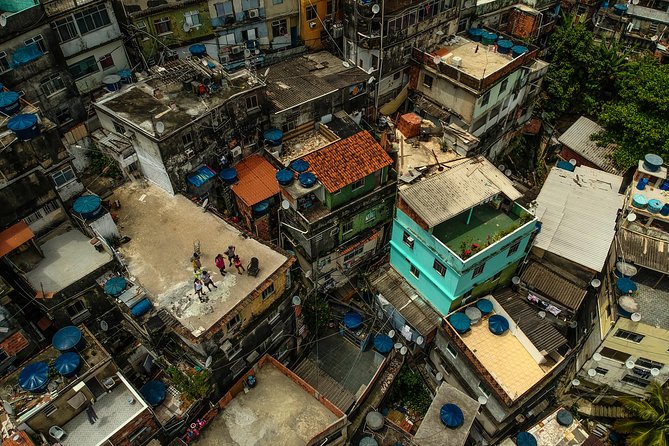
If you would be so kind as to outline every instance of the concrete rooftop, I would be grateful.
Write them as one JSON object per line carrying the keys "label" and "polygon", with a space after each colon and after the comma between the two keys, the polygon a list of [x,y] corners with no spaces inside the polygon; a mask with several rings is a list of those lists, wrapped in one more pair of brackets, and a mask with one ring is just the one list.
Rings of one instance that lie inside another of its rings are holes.
{"label": "concrete rooftop", "polygon": [[22,269],[29,269],[26,273],[27,278],[35,290],[55,293],[62,290],[68,286],[111,261],[113,257],[105,251],[99,253],[90,242],[90,238],[67,224],[54,231],[53,236],[39,244],[45,258],[38,257],[32,250],[13,257],[13,261]]}
{"label": "concrete rooftop", "polygon": [[247,393],[241,392],[227,405],[203,432],[201,438],[196,442],[196,446],[250,446],[261,445],[304,446],[316,435],[338,420],[337,416],[295,382],[268,362],[256,373],[257,385]]}
{"label": "concrete rooftop", "polygon": [[556,417],[559,410],[552,413],[547,417],[528,430],[537,440],[538,444],[542,446],[579,446],[583,444],[590,435],[582,426],[578,420],[574,420],[570,426],[563,426],[559,424]]}
{"label": "concrete rooftop", "polygon": [[[195,336],[199,336],[210,328],[275,272],[288,260],[286,256],[251,238],[244,238],[240,232],[213,214],[204,211],[182,195],[171,196],[156,186],[149,183],[144,184],[132,183],[116,189],[112,199],[121,201],[118,226],[122,235],[130,237],[131,241],[120,248],[131,274],[147,291],[154,305],[167,310],[175,317]],[[214,256],[225,251],[229,245],[234,245],[245,267],[253,256],[259,259],[260,273],[255,277],[238,274],[234,267],[227,267],[227,274],[223,279],[214,264]],[[196,240],[200,243],[203,268],[211,272],[217,288],[205,295],[210,301],[202,303],[194,296],[193,283],[193,268],[190,261]]]}
{"label": "concrete rooftop", "polygon": [[450,45],[442,46],[431,54],[433,54],[442,58],[447,57],[447,62],[450,66],[452,57],[460,57],[462,60],[461,66],[457,69],[477,79],[481,80],[510,63],[513,59],[511,54],[504,54],[490,51],[494,46],[486,46],[479,42],[471,41],[463,37],[459,36],[458,41]]}

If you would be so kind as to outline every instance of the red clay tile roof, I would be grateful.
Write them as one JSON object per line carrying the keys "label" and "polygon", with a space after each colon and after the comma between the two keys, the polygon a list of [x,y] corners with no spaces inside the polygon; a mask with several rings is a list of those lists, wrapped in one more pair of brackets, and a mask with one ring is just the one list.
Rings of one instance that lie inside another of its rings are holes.
{"label": "red clay tile roof", "polygon": [[0,343],[0,347],[4,351],[10,356],[14,356],[25,348],[31,344],[29,342],[20,331],[17,331],[4,340]]}
{"label": "red clay tile roof", "polygon": [[335,142],[303,157],[310,165],[310,170],[331,194],[352,183],[361,179],[383,168],[392,164],[392,159],[367,131],[362,131],[352,136]]}
{"label": "red clay tile roof", "polygon": [[232,186],[233,192],[248,206],[252,206],[279,193],[279,187],[275,176],[277,171],[266,159],[259,155],[251,155],[238,163],[235,167],[239,179],[238,183]]}

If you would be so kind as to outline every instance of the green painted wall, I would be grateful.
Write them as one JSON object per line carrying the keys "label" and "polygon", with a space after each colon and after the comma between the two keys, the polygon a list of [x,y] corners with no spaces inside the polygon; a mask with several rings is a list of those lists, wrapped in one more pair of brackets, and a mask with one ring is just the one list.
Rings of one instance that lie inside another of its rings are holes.
{"label": "green painted wall", "polygon": [[[351,185],[348,185],[341,189],[339,193],[335,194],[331,194],[326,191],[325,194],[325,205],[330,211],[337,208],[372,191],[377,185],[386,183],[388,176],[388,167],[384,167],[380,172],[378,171],[365,177],[365,185],[355,190],[356,191],[351,190]],[[380,180],[378,180],[377,174],[380,174]]]}
{"label": "green painted wall", "polygon": [[[207,1],[199,4],[193,4],[181,8],[161,12],[133,20],[133,24],[147,33],[154,36],[166,45],[170,47],[185,46],[186,42],[202,40],[207,37],[214,37]],[[151,56],[164,49],[158,42],[142,33],[138,33],[140,45],[145,56]],[[199,13],[200,26],[191,28],[190,32],[184,32],[183,27],[185,20],[184,13],[197,10]],[[171,30],[169,34],[158,35],[155,28],[154,21],[165,18],[170,18]],[[140,26],[143,21],[146,27]]]}
{"label": "green painted wall", "polygon": [[[374,203],[372,206],[366,208],[353,216],[346,218],[340,225],[340,242],[344,242],[351,239],[362,232],[366,230],[384,223],[389,222],[392,218],[392,211],[394,204],[394,196],[382,201]],[[352,222],[352,230],[344,234],[344,223]]]}

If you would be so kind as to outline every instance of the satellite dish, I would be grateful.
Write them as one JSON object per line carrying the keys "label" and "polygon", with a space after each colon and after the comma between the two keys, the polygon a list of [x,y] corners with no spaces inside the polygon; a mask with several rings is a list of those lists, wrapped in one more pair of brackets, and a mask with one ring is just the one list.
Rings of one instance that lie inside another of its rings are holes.
{"label": "satellite dish", "polygon": [[155,128],[156,132],[160,135],[165,132],[165,126],[163,122],[162,121],[158,121],[157,123],[156,121]]}
{"label": "satellite dish", "polygon": [[590,285],[594,288],[599,288],[601,285],[601,280],[594,278],[590,283]]}
{"label": "satellite dish", "polygon": [[546,316],[546,312],[544,311],[540,311],[539,310],[538,315],[541,319],[544,319]]}
{"label": "satellite dish", "polygon": [[211,365],[213,360],[212,356],[208,356],[205,363],[205,368],[209,368]]}
{"label": "satellite dish", "polygon": [[569,327],[572,328],[572,329],[577,327],[578,325],[577,321],[574,320],[569,323]]}
{"label": "satellite dish", "polygon": [[570,159],[569,162],[572,166],[576,166],[577,164],[577,160],[575,159]]}
{"label": "satellite dish", "polygon": [[651,41],[655,42],[660,38],[656,35],[655,35],[651,37]]}
{"label": "satellite dish", "polygon": [[580,385],[580,380],[576,378],[571,381],[572,386],[577,387]]}
{"label": "satellite dish", "polygon": [[259,49],[255,49],[254,52],[255,56],[256,55],[260,54],[260,50]]}
{"label": "satellite dish", "polygon": [[191,25],[186,22],[184,22],[183,27],[183,31],[186,32],[190,32],[191,28]]}
{"label": "satellite dish", "polygon": [[294,306],[298,306],[301,305],[301,299],[298,295],[294,295],[292,299],[292,303]]}
{"label": "satellite dish", "polygon": [[588,375],[588,376],[592,377],[596,376],[597,373],[596,370],[591,368],[587,371]]}
{"label": "satellite dish", "polygon": [[289,204],[288,200],[284,200],[281,202],[281,206],[284,210],[288,210],[290,207],[290,202]]}
{"label": "satellite dish", "polygon": [[373,13],[374,14],[378,14],[380,11],[380,6],[378,4],[374,4],[371,9]]}
{"label": "satellite dish", "polygon": [[486,405],[488,400],[485,396],[479,396],[477,400],[480,405]]}
{"label": "satellite dish", "polygon": [[520,284],[521,280],[520,277],[516,276],[515,276],[513,277],[512,278],[512,283],[513,285],[517,285]]}
{"label": "satellite dish", "polygon": [[437,372],[437,375],[436,373],[435,377],[438,382],[441,382],[443,379],[443,374],[442,376],[441,372]]}
{"label": "satellite dish", "polygon": [[314,21],[310,21],[312,22],[309,22],[309,26],[311,29],[315,29],[317,25],[318,24]]}
{"label": "satellite dish", "polygon": [[501,172],[505,171],[506,167],[504,164],[500,164],[498,167],[498,170],[502,171]]}
{"label": "satellite dish", "polygon": [[346,68],[350,68],[350,64],[346,61],[345,61],[341,63],[343,64],[342,65]]}
{"label": "satellite dish", "polygon": [[441,58],[439,56],[435,56],[433,59],[433,63],[437,65],[441,62]]}
{"label": "satellite dish", "polygon": [[252,52],[248,49],[245,49],[244,52],[244,56],[246,57],[250,57],[251,53]]}
{"label": "satellite dish", "polygon": [[392,339],[395,335],[395,331],[394,330],[390,330],[387,335]]}
{"label": "satellite dish", "polygon": [[512,173],[512,170],[511,169],[507,169],[505,172],[505,175],[510,177]]}
{"label": "satellite dish", "polygon": [[108,331],[109,328],[108,324],[105,320],[101,320],[100,323],[100,329],[104,332]]}
{"label": "satellite dish", "polygon": [[657,368],[652,368],[650,371],[651,375],[655,377],[659,375],[660,374],[660,370]]}
{"label": "satellite dish", "polygon": [[7,18],[4,13],[2,14],[0,14],[0,26],[5,27],[7,23]]}
{"label": "satellite dish", "polygon": [[642,317],[640,313],[636,312],[634,313],[632,313],[631,318],[632,321],[637,322],[641,321]]}
{"label": "satellite dish", "polygon": [[400,353],[402,356],[406,355],[406,354],[408,350],[406,346],[402,346],[400,350]]}
{"label": "satellite dish", "polygon": [[593,354],[592,359],[597,362],[601,361],[602,357],[603,356],[599,353],[597,352]]}
{"label": "satellite dish", "polygon": [[628,222],[632,222],[636,221],[637,217],[638,216],[634,213],[632,212],[628,214],[626,218]]}
{"label": "satellite dish", "polygon": [[626,368],[631,369],[633,369],[635,365],[634,361],[630,360],[627,360],[625,364]]}
{"label": "satellite dish", "polygon": [[424,342],[424,338],[422,336],[418,336],[416,339],[416,343],[419,345],[423,345]]}
{"label": "satellite dish", "polygon": [[394,348],[397,350],[401,349],[402,347],[402,343],[398,342],[394,344]]}

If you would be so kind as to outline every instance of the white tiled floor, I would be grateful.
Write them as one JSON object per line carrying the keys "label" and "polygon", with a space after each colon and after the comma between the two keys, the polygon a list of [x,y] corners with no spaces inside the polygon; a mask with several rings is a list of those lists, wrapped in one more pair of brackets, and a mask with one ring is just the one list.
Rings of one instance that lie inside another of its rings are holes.
{"label": "white tiled floor", "polygon": [[64,426],[60,426],[67,432],[67,437],[60,442],[64,446],[80,446],[87,445],[94,446],[99,444],[119,428],[126,424],[143,410],[145,406],[139,401],[129,404],[128,399],[133,394],[121,383],[115,387],[111,393],[105,394],[98,399],[93,406],[99,420],[95,424],[91,425],[84,410]]}

